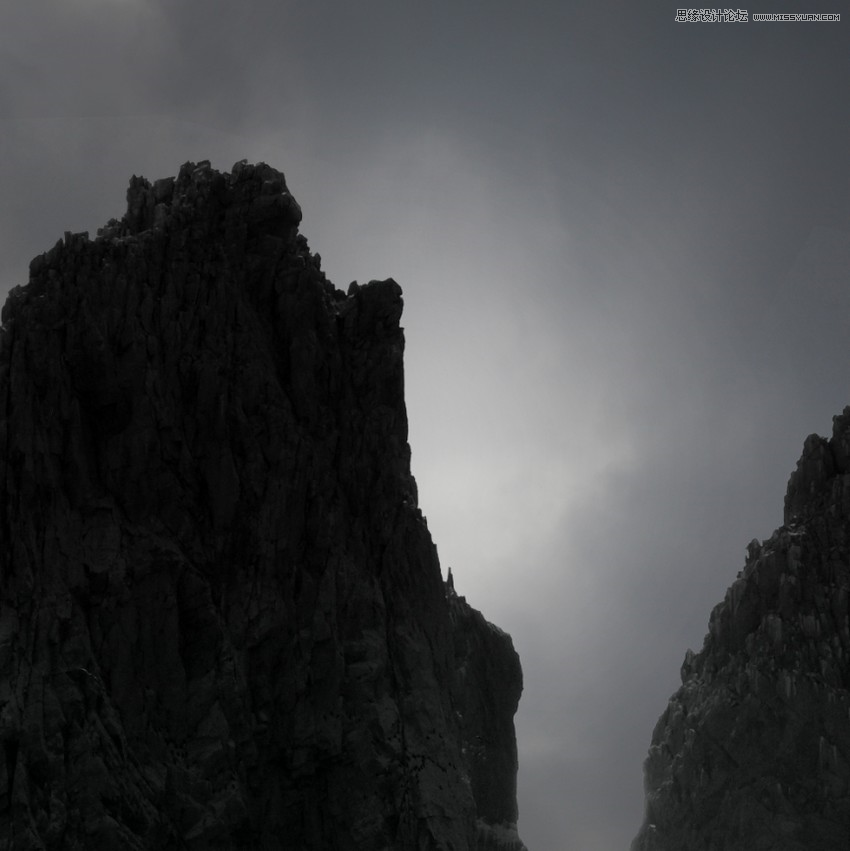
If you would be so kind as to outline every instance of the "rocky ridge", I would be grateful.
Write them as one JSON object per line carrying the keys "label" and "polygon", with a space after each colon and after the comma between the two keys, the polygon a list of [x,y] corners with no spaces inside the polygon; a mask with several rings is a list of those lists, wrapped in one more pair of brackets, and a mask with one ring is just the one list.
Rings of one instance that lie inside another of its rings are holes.
{"label": "rocky ridge", "polygon": [[708,633],[701,653],[687,653],[681,672],[682,684],[657,724],[645,768],[646,819],[632,846],[633,851],[710,851],[826,851],[847,848],[850,825],[850,407],[834,420],[832,438],[810,435],[787,488],[783,525],[767,541],[751,541],[744,569],[711,614]]}
{"label": "rocky ridge", "polygon": [[99,231],[96,238],[68,233],[52,250],[32,261],[29,285],[13,290],[3,310],[0,337],[0,719],[0,846],[17,849],[363,849],[523,851],[516,829],[516,751],[512,719],[521,693],[521,667],[510,640],[445,585],[411,475],[404,393],[401,288],[391,279],[337,291],[297,230],[302,215],[281,173],[266,165],[238,164],[223,174],[204,163],[184,165],[175,179],[130,181],[127,214]]}

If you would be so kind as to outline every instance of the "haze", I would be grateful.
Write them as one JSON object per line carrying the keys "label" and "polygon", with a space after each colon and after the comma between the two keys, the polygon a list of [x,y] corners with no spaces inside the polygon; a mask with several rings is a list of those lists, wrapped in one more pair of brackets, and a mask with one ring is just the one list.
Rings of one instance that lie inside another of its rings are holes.
{"label": "haze", "polygon": [[[0,289],[26,282],[28,261],[69,231],[90,231],[123,214],[125,186],[133,172],[152,179],[175,174],[183,161],[209,159],[221,170],[246,157],[281,168],[304,211],[303,231],[337,287],[392,275],[405,289],[406,381],[414,475],[445,571],[451,565],[458,592],[512,635],[525,667],[525,691],[517,719],[520,760],[520,832],[531,851],[624,851],[641,824],[642,764],[654,725],[676,687],[684,651],[701,647],[710,611],[743,565],[745,544],[780,525],[785,484],[809,432],[829,433],[832,417],[850,402],[850,165],[848,155],[850,54],[846,23],[676,23],[673,5],[599,2],[309,2],[162,0],[30,0],[4,9],[0,57]],[[807,4],[770,0],[752,12],[845,12],[834,0]]]}

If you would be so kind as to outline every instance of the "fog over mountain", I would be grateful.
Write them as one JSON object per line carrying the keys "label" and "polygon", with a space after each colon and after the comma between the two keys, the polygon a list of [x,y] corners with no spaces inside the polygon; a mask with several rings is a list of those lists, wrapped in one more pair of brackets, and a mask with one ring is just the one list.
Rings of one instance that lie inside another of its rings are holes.
{"label": "fog over mountain", "polygon": [[[747,541],[767,538],[782,523],[782,494],[807,433],[829,434],[832,417],[850,402],[848,68],[847,23],[677,23],[672,5],[454,3],[215,2],[139,0],[35,0],[6,9],[0,39],[0,176],[0,288],[25,283],[29,261],[69,230],[93,232],[121,208],[129,174],[165,177],[186,160],[210,159],[221,170],[244,158],[279,167],[304,211],[303,229],[335,286],[393,277],[405,291],[405,377],[413,475],[444,569],[451,565],[457,589],[512,635],[525,669],[518,720],[520,833],[530,850],[623,851],[643,818],[642,765],[655,721],[676,688],[685,649],[701,647],[711,609],[744,565]],[[774,0],[748,12],[845,11]]]}

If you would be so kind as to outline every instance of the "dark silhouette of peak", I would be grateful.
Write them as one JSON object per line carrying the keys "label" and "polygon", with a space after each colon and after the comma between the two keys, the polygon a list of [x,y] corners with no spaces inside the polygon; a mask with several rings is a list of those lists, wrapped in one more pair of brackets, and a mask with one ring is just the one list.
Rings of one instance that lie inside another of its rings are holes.
{"label": "dark silhouette of peak", "polygon": [[513,717],[522,688],[519,662],[510,640],[458,597],[448,595],[411,475],[403,385],[402,293],[393,279],[339,291],[328,281],[298,228],[302,214],[279,171],[242,162],[227,174],[190,162],[166,180],[131,179],[125,217],[109,222],[94,239],[71,233],[32,263],[29,283],[12,291],[4,308],[0,352],[0,691],[0,847],[15,849],[364,849],[518,850]]}
{"label": "dark silhouette of peak", "polygon": [[646,819],[633,845],[634,851],[761,851],[836,851],[847,847],[850,830],[850,588],[850,407],[835,418],[832,438],[809,436],[788,486],[783,525],[767,541],[751,541],[744,569],[712,612],[702,652],[688,652],[681,670],[682,683],[656,726],[645,767]]}

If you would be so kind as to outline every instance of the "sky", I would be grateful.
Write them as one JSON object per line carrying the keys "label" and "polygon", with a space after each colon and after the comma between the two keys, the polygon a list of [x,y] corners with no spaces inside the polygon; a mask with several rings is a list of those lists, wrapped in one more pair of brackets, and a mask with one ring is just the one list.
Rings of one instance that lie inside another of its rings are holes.
{"label": "sky", "polygon": [[[404,288],[407,398],[414,476],[444,570],[451,566],[457,591],[511,635],[523,661],[525,685],[518,716],[520,832],[530,851],[627,851],[643,815],[642,765],[655,723],[677,686],[684,652],[701,648],[710,612],[742,567],[748,541],[767,538],[781,523],[785,487],[808,433],[830,434],[832,417],[850,403],[850,13],[845,0],[747,0],[748,22],[677,23],[675,5],[665,2],[373,0],[32,0],[5,4],[0,34],[0,295],[26,280],[29,261],[70,230],[91,232],[124,212],[128,178],[174,176],[183,162],[208,159],[221,170],[244,158],[280,168],[304,212],[302,230],[336,286],[393,276]],[[840,22],[757,22],[754,12],[840,12]]]}

